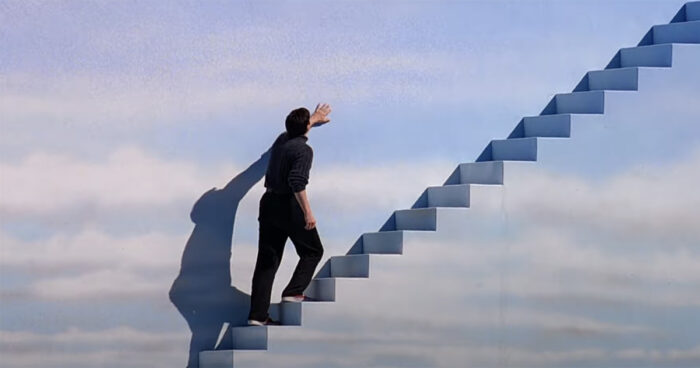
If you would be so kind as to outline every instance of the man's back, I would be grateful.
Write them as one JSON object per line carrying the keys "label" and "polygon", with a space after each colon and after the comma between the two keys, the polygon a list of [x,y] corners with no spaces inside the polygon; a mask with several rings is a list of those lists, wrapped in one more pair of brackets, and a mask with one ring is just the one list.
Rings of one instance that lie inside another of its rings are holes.
{"label": "man's back", "polygon": [[287,193],[298,192],[305,189],[308,182],[310,169],[313,156],[313,149],[305,142],[309,139],[303,135],[290,138],[286,131],[278,136],[272,147],[271,154],[266,173],[265,178],[264,186],[277,193]]}
{"label": "man's back", "polygon": [[319,104],[312,115],[303,107],[291,111],[285,120],[286,132],[279,135],[272,146],[264,183],[267,190],[261,197],[258,218],[259,226],[258,253],[252,281],[250,311],[248,318],[248,325],[277,325],[281,323],[269,317],[270,296],[275,275],[283,254],[287,238],[291,239],[300,258],[292,277],[282,293],[282,300],[286,302],[299,302],[307,300],[303,293],[311,281],[313,273],[323,254],[323,246],[316,228],[316,221],[311,210],[305,188],[308,182],[313,153],[311,147],[306,144],[308,131],[315,125],[329,122],[330,104]]}

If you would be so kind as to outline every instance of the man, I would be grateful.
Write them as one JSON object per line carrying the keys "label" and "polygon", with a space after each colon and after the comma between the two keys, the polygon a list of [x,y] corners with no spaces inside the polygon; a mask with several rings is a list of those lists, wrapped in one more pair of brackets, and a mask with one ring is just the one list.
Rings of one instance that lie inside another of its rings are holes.
{"label": "man", "polygon": [[300,258],[292,277],[282,294],[282,302],[299,302],[309,299],[303,295],[323,254],[323,247],[316,228],[316,222],[309,203],[306,192],[313,155],[313,149],[307,144],[308,133],[313,126],[329,122],[330,104],[318,104],[312,115],[303,107],[291,111],[286,118],[286,132],[279,135],[272,147],[264,184],[266,188],[259,205],[259,232],[258,253],[252,282],[251,305],[248,320],[248,325],[277,325],[281,323],[270,318],[268,312],[274,278],[280,263],[287,238],[291,239]]}

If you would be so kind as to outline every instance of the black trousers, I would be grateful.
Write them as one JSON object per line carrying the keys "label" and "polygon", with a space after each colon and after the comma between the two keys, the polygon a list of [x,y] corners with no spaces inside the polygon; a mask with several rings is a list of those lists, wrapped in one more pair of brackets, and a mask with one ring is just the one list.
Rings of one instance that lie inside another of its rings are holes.
{"label": "black trousers", "polygon": [[314,272],[323,255],[323,247],[316,228],[309,230],[304,229],[305,223],[303,212],[298,202],[293,194],[279,194],[271,192],[265,192],[260,200],[259,209],[259,238],[257,259],[252,281],[251,304],[249,319],[261,321],[267,320],[274,278],[280,264],[287,239],[291,239],[300,258],[290,281],[282,293],[282,297],[302,294],[311,281]]}

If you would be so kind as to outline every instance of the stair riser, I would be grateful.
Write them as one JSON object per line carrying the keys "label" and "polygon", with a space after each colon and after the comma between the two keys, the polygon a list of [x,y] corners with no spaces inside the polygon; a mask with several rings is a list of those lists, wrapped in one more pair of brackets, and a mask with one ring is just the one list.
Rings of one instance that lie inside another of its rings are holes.
{"label": "stair riser", "polygon": [[673,51],[673,45],[655,45],[653,46],[646,46],[631,48],[620,49],[620,59],[621,67],[672,67]]}
{"label": "stair riser", "polygon": [[436,230],[437,222],[437,214],[435,208],[431,209],[416,209],[395,211],[395,216],[396,230],[419,230],[432,231]]}
{"label": "stair riser", "polygon": [[638,90],[639,73],[637,68],[631,68],[627,69],[614,69],[599,71],[588,72],[588,80],[589,90]]}
{"label": "stair riser", "polygon": [[571,115],[543,115],[536,117],[527,117],[523,119],[524,127],[524,133],[525,137],[570,137],[571,129]]}
{"label": "stair riser", "polygon": [[556,109],[557,114],[600,114],[604,113],[604,106],[605,94],[601,91],[594,91],[592,92],[584,92],[558,95],[555,97]]}
{"label": "stair riser", "polygon": [[201,351],[199,354],[199,366],[202,368],[232,368],[234,365],[234,350],[210,350],[208,351]]}
{"label": "stair riser", "polygon": [[396,232],[391,232],[366,233],[362,235],[363,247],[363,253],[368,254],[403,254],[403,232],[398,231]]}
{"label": "stair riser", "polygon": [[[279,304],[271,305],[270,314],[271,318],[278,320],[285,326],[297,326],[301,325],[302,321],[302,303],[294,302],[280,302]],[[275,308],[271,308],[274,306]]]}
{"label": "stair riser", "polygon": [[655,26],[652,28],[654,44],[677,43],[700,43],[700,21],[697,20],[683,23],[674,23],[663,25]]}
{"label": "stair riser", "polygon": [[524,139],[516,139],[498,140],[492,141],[492,150],[493,160],[533,161],[537,160],[537,138],[526,138]]}
{"label": "stair riser", "polygon": [[686,4],[686,21],[695,21],[700,20],[700,2],[692,2]]}
{"label": "stair riser", "polygon": [[470,191],[468,185],[447,185],[449,186],[431,187],[427,188],[428,202],[428,207],[469,207],[470,201]]}
{"label": "stair riser", "polygon": [[331,257],[331,277],[369,277],[369,255],[352,255],[350,256],[345,256]]}
{"label": "stair riser", "polygon": [[503,162],[480,162],[476,163],[470,163],[460,164],[459,168],[460,172],[460,183],[465,184],[503,184],[503,177],[504,173],[503,166]]}
{"label": "stair riser", "polygon": [[264,326],[246,326],[244,327],[235,327],[231,328],[233,347],[234,350],[266,350],[268,341],[268,327]]}
{"label": "stair riser", "polygon": [[323,278],[321,279],[313,279],[305,291],[304,294],[318,301],[329,301],[331,302],[336,300],[336,284],[335,279],[331,278]]}

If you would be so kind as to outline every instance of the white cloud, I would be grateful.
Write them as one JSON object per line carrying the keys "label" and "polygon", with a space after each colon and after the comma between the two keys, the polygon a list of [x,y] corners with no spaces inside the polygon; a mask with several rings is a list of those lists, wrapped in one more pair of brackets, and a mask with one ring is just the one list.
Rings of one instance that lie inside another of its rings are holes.
{"label": "white cloud", "polygon": [[[126,217],[141,214],[146,208],[155,213],[163,212],[174,202],[192,203],[213,183],[220,183],[220,188],[238,172],[232,167],[202,168],[190,162],[162,160],[137,148],[127,147],[115,151],[103,161],[36,153],[15,164],[2,164],[0,208],[6,220],[32,221],[41,218],[63,218],[78,223],[71,232],[61,231],[38,240],[21,240],[7,232],[0,234],[0,262],[6,269],[35,277],[31,285],[18,293],[24,297],[47,299],[75,299],[103,297],[148,297],[159,295],[168,288],[178,269],[181,252],[187,240],[186,232],[195,227],[187,218],[187,211],[181,214],[185,228],[173,234],[156,231],[141,232],[155,224],[143,224],[130,235],[117,236],[101,230],[101,223],[95,222],[102,214],[121,213]],[[410,206],[426,185],[440,185],[453,165],[433,161],[414,164],[385,165],[369,167],[354,166],[313,169],[315,185],[308,195],[318,212],[326,210],[341,214],[345,220],[382,210],[388,215],[393,208]],[[257,247],[246,243],[254,232],[239,225],[234,236],[239,239],[234,247],[234,260],[253,260]],[[324,235],[328,251],[324,258],[348,249],[358,234],[351,238]],[[252,221],[257,215],[257,197],[248,196],[238,209],[236,224],[242,219]],[[249,285],[248,262],[243,262],[234,273],[245,290]],[[86,207],[91,209],[86,217],[74,215]],[[294,264],[287,261],[281,272]],[[252,192],[262,189],[261,180]],[[157,222],[162,215],[149,219]],[[153,278],[153,271],[161,276]]]}
{"label": "white cloud", "polygon": [[[98,161],[63,155],[52,155],[44,153],[34,153],[16,163],[0,163],[0,194],[0,210],[6,217],[57,214],[69,209],[84,206],[96,207],[99,211],[108,211],[117,208],[164,206],[179,201],[193,202],[214,184],[221,188],[244,167],[223,165],[213,168],[204,168],[193,162],[164,160],[136,147],[122,147],[112,152],[106,160]],[[455,165],[444,161],[424,161],[389,165],[385,164],[370,166],[347,166],[313,169],[314,186],[309,195],[325,205],[345,211],[360,212],[385,207],[389,204],[406,203],[418,196],[427,185],[440,185]],[[256,184],[261,187],[262,179]]]}
{"label": "white cloud", "polygon": [[72,76],[65,78],[55,78],[43,76],[20,75],[12,77],[13,84],[37,87],[32,90],[16,90],[7,85],[0,101],[0,111],[5,125],[29,125],[39,122],[74,125],[128,126],[135,130],[147,124],[202,119],[209,114],[235,111],[243,107],[254,109],[263,106],[276,106],[292,97],[295,91],[286,86],[268,86],[263,83],[247,82],[224,86],[204,85],[200,82],[184,80],[174,81],[170,80],[154,81],[147,78],[125,75],[114,77],[106,75]]}
{"label": "white cloud", "polygon": [[88,330],[80,328],[72,328],[54,333],[37,333],[33,332],[0,330],[0,351],[3,357],[3,366],[13,368],[42,366],[59,368],[69,366],[78,367],[161,367],[183,365],[187,358],[188,344],[188,334],[184,331],[175,333],[147,331],[124,326],[100,330]]}
{"label": "white cloud", "polygon": [[367,213],[373,210],[386,208],[390,209],[409,208],[427,186],[441,186],[457,164],[443,160],[418,162],[412,161],[390,164],[380,164],[369,166],[337,166],[316,170],[312,173],[314,182],[313,186],[309,191],[309,196],[315,203],[332,208],[339,213],[353,212],[358,213]]}
{"label": "white cloud", "polygon": [[499,212],[506,208],[508,216],[541,226],[576,228],[580,231],[594,232],[598,231],[615,232],[629,238],[647,238],[651,235],[654,240],[665,239],[672,245],[671,239],[686,245],[700,238],[700,230],[696,225],[700,220],[700,192],[694,189],[700,184],[700,151],[696,151],[683,159],[655,165],[648,164],[633,167],[616,175],[594,180],[576,175],[548,171],[535,166],[527,167],[508,177],[503,195],[490,197],[478,202],[490,213]]}
{"label": "white cloud", "polygon": [[179,269],[179,260],[186,241],[186,236],[173,236],[156,233],[150,233],[127,237],[115,237],[94,229],[87,229],[80,233],[72,235],[59,234],[41,241],[22,241],[0,233],[0,264],[6,271],[30,277],[32,281],[18,289],[9,283],[4,285],[6,295],[14,295],[24,299],[45,299],[56,300],[110,298],[159,298],[165,295]]}
{"label": "white cloud", "polygon": [[[136,298],[149,299],[160,296],[164,297],[174,276],[167,277],[155,277],[151,275],[136,274],[132,271],[121,269],[108,269],[98,271],[81,273],[77,276],[71,276],[44,278],[32,284],[29,288],[29,292],[33,297],[41,299],[59,300],[122,299],[120,300]],[[172,274],[175,275],[176,268],[172,268]]]}
{"label": "white cloud", "polygon": [[[463,105],[479,101],[480,106],[500,104],[505,100],[522,107],[542,103],[553,93],[552,86],[571,87],[598,58],[589,56],[590,52],[568,59],[569,63],[552,62],[550,54],[531,50],[523,57],[525,50],[504,49],[502,44],[471,46],[479,47],[478,52],[450,44],[411,50],[384,49],[366,41],[368,35],[345,31],[338,37],[345,41],[342,47],[327,48],[303,45],[309,52],[297,52],[290,44],[301,48],[305,38],[294,39],[284,27],[247,26],[231,31],[214,32],[194,39],[188,34],[179,39],[165,39],[162,28],[139,25],[138,29],[126,28],[119,32],[97,33],[85,41],[84,50],[93,50],[93,55],[112,55],[123,60],[123,69],[82,68],[77,70],[44,72],[6,71],[0,81],[0,115],[6,125],[31,124],[43,121],[66,126],[127,125],[135,129],[141,126],[182,121],[202,120],[208,116],[289,105],[290,101],[324,96],[326,100],[351,104],[368,104],[379,98],[383,103],[418,104],[424,106]],[[153,50],[152,59],[145,60],[143,55],[134,55],[135,44],[147,49],[153,41],[161,44],[162,49]],[[558,75],[572,79],[568,84],[555,84]],[[61,58],[77,57],[66,49]],[[172,60],[170,52],[179,55],[184,60]],[[580,69],[572,68],[571,63],[576,63]],[[539,73],[532,70],[542,67]]]}
{"label": "white cloud", "polygon": [[[242,352],[236,356],[236,362],[247,367],[260,367],[274,365],[277,361],[293,367],[312,367],[331,364],[340,367],[373,366],[415,366],[452,367],[466,364],[471,366],[492,367],[510,366],[515,367],[558,367],[581,363],[605,366],[613,365],[635,366],[652,362],[658,366],[677,366],[698,361],[698,346],[681,349],[642,348],[636,349],[617,349],[610,347],[566,347],[558,349],[524,346],[512,346],[503,341],[491,341],[493,336],[482,336],[478,339],[470,339],[463,336],[453,336],[449,339],[447,330],[437,331],[408,331],[395,324],[383,327],[381,332],[375,329],[370,333],[363,329],[352,333],[340,328],[330,332],[305,331],[294,334],[284,334],[282,340],[275,340],[274,346],[286,346],[285,351],[278,350],[265,352]],[[342,345],[345,352],[352,354],[352,359],[338,359],[340,354],[333,349],[310,351],[303,348],[310,346],[321,347]],[[541,335],[534,335],[531,339],[539,339]],[[280,338],[276,333],[271,338]]]}
{"label": "white cloud", "polygon": [[[580,291],[592,294],[613,296],[619,290],[603,285],[613,281],[638,283],[675,281],[684,284],[700,281],[698,258],[690,249],[670,247],[628,253],[628,257],[614,257],[604,249],[605,237],[602,233],[597,241],[581,239],[569,231],[571,224],[617,229],[624,233],[643,226],[645,232],[695,234],[696,210],[699,199],[696,194],[681,187],[697,181],[697,173],[692,169],[700,160],[697,155],[669,167],[653,168],[642,173],[624,173],[603,183],[592,184],[576,178],[548,175],[537,172],[507,187],[508,215],[511,221],[526,221],[533,230],[523,235],[520,246],[511,250],[511,258],[525,260],[534,266],[586,273],[595,264],[599,281],[590,285],[582,284]],[[15,165],[4,164],[2,207],[6,217],[21,211],[33,215],[59,212],[82,201],[94,204],[106,211],[127,204],[157,206],[184,199],[191,201],[207,189],[199,182],[224,182],[235,170],[224,168],[202,169],[189,162],[170,162],[158,159],[138,149],[128,148],[114,152],[104,163],[65,157],[54,157],[42,154],[34,155]],[[94,227],[88,227],[73,236],[60,233],[43,240],[24,242],[3,233],[0,262],[7,268],[30,270],[37,275],[64,271],[75,267],[83,273],[37,280],[33,285],[31,294],[43,298],[58,298],[61,293],[74,298],[155,293],[167,288],[178,267],[180,252],[187,239],[184,233],[169,235],[153,232],[124,237],[109,235]],[[419,165],[403,164],[390,166],[317,168],[313,173],[315,185],[310,194],[312,202],[339,213],[361,215],[379,210],[409,207],[426,186],[440,184],[453,165],[443,162],[426,162]],[[475,270],[484,271],[484,267],[498,263],[506,245],[490,239],[478,247],[443,247],[439,255]],[[521,277],[523,290],[534,293],[557,292],[548,286],[546,276],[535,274]],[[234,247],[238,260],[254,258],[255,246],[240,243]],[[159,270],[170,273],[155,285],[148,277],[132,270]],[[245,200],[238,215],[254,219],[257,200]],[[690,300],[674,298],[684,293],[682,288],[657,300],[666,303],[696,303]],[[339,238],[324,258],[349,248],[350,240]],[[472,208],[498,218],[502,206]],[[42,177],[52,177],[52,193],[42,192]],[[246,281],[247,264],[240,264],[239,283]],[[434,253],[426,253],[420,260],[441,263]],[[143,288],[119,288],[119,285],[143,283]],[[678,179],[669,182],[658,172]],[[600,209],[600,202],[609,204],[607,211]],[[639,264],[646,264],[644,273],[639,269]],[[532,194],[546,191],[546,197]]]}
{"label": "white cloud", "polygon": [[[662,335],[670,332],[652,324],[623,324],[564,309],[554,312],[506,304],[508,299],[517,296],[544,303],[539,297],[557,297],[592,301],[601,300],[616,301],[637,309],[697,306],[700,302],[693,291],[700,280],[700,258],[688,248],[629,251],[623,256],[599,243],[580,239],[564,228],[553,228],[546,217],[518,236],[518,240],[481,238],[477,225],[464,224],[468,234],[473,229],[472,237],[421,243],[418,248],[411,248],[393,264],[381,264],[381,269],[372,268],[371,279],[376,285],[391,285],[391,293],[378,293],[372,296],[373,303],[338,303],[332,307],[334,316],[362,316],[361,322],[390,332],[392,326],[415,326],[426,321],[417,319],[417,313],[430,317],[430,325],[414,336],[408,330],[401,333],[405,346],[382,342],[379,350],[363,345],[359,348],[372,364],[408,354],[425,357],[437,357],[436,366],[448,366],[461,359],[487,365],[499,354],[507,354],[507,361],[530,365],[556,366],[574,361],[632,362],[653,360],[662,364],[698,360],[697,349],[591,349],[534,350],[506,345],[500,347],[466,346],[448,342],[428,346],[424,343],[430,327],[438,331],[449,331],[458,315],[461,323],[473,328],[519,328],[532,329],[550,337],[592,336],[623,339]],[[172,251],[173,244],[184,246],[185,236],[170,237],[154,234],[125,238],[112,238],[93,229],[74,237],[58,237],[47,242],[37,242],[29,246],[19,242],[10,245],[1,260],[19,268],[34,259],[38,267],[61,268],[73,264],[84,266],[105,264],[111,258],[113,265],[80,272],[75,275],[55,275],[37,280],[27,288],[33,298],[57,300],[124,297],[139,298],[157,296],[163,298],[176,270],[179,251]],[[397,176],[402,170],[368,169],[360,190],[372,191],[374,182],[382,183],[381,192],[394,187],[398,179],[380,175],[385,171]],[[79,361],[77,357],[88,359],[112,358],[129,351],[116,342],[111,350],[94,349],[85,355],[78,353],[55,356],[57,362]],[[359,341],[362,336],[328,336],[327,331],[305,334],[311,341],[315,338],[326,342]],[[427,281],[441,283],[431,289],[431,298],[416,298],[415,286]],[[302,366],[327,360],[290,357],[292,365],[298,363]],[[486,208],[472,208],[495,221],[502,221],[500,214],[491,212]],[[341,170],[324,173],[323,183],[349,173]],[[247,244],[234,257],[244,255],[251,260],[255,248]],[[382,303],[405,305],[411,307],[394,309],[389,318]],[[156,279],[149,270],[171,270],[170,274]],[[33,362],[28,355],[12,354],[13,361]],[[423,178],[446,171],[429,166]],[[531,219],[531,214],[511,212],[508,219],[515,222],[520,215]],[[601,184],[600,193],[617,199]],[[624,174],[609,183],[623,182],[629,174]],[[153,257],[163,252],[171,255],[159,260]],[[486,305],[470,304],[485,299],[492,301]],[[317,188],[314,193],[319,195],[331,189]],[[522,205],[509,193],[513,206]],[[661,185],[652,175],[649,185]],[[415,197],[417,192],[393,195]],[[442,313],[435,316],[436,300]],[[499,298],[505,298],[504,306],[498,304]],[[653,299],[649,295],[649,290],[655,290]],[[362,288],[363,292],[379,289]],[[576,186],[563,187],[574,191]],[[610,282],[620,278],[622,283]]]}
{"label": "white cloud", "polygon": [[[410,305],[414,308],[422,306],[431,311],[434,300],[441,300],[443,314],[435,316],[433,320],[450,323],[453,313],[457,313],[467,320],[469,315],[482,316],[485,311],[469,311],[469,301],[491,300],[499,296],[523,298],[531,301],[553,299],[571,303],[577,300],[630,306],[629,308],[656,308],[700,306],[700,298],[694,291],[700,283],[700,254],[688,249],[629,250],[621,252],[609,238],[601,237],[596,241],[583,241],[565,231],[557,231],[536,226],[525,231],[494,237],[491,229],[481,230],[479,226],[466,223],[460,236],[446,235],[438,239],[418,242],[409,241],[404,247],[404,255],[392,262],[374,258],[369,278],[391,286],[392,292],[387,295],[376,296],[375,301],[387,298],[393,303]],[[431,299],[415,300],[413,292],[417,285],[430,286]],[[383,314],[383,309],[369,304],[363,312]],[[530,316],[522,320],[530,319],[546,327],[543,321]],[[486,217],[487,221],[503,221],[497,218]],[[401,315],[404,310],[395,310],[394,315]],[[650,290],[654,290],[654,297],[650,297]],[[549,313],[553,319],[556,313]],[[366,306],[353,306],[362,309]]]}
{"label": "white cloud", "polygon": [[233,167],[221,167],[220,171],[201,169],[191,162],[162,160],[135,147],[124,147],[114,151],[105,161],[101,162],[62,155],[52,155],[44,153],[33,153],[17,164],[0,163],[2,196],[0,198],[0,206],[5,214],[22,213],[55,213],[72,206],[79,206],[89,203],[101,208],[136,205],[162,205],[182,198],[192,199],[207,190],[206,185],[224,181],[227,177],[220,174],[237,172]]}
{"label": "white cloud", "polygon": [[181,340],[179,333],[162,333],[150,331],[139,330],[132,327],[123,326],[101,330],[87,330],[75,327],[56,333],[39,333],[23,331],[16,331],[0,330],[0,340],[6,349],[9,345],[20,350],[25,350],[32,347],[39,347],[45,344],[66,344],[87,345],[110,344],[127,344],[135,346],[150,344],[154,345],[159,344],[166,346],[171,343]]}
{"label": "white cloud", "polygon": [[141,268],[160,269],[176,266],[179,258],[176,250],[184,246],[187,239],[185,236],[175,236],[152,232],[133,236],[121,237],[116,237],[97,230],[89,228],[75,235],[59,234],[44,240],[36,241],[21,241],[6,234],[0,234],[0,263],[3,267],[22,268],[29,269],[33,272],[52,272],[69,270],[74,268],[83,269],[99,269],[107,267]]}
{"label": "white cloud", "polygon": [[[700,345],[682,349],[634,348],[617,350],[602,348],[576,348],[561,350],[540,349],[536,351],[525,348],[469,344],[462,340],[440,343],[426,343],[426,334],[405,335],[394,333],[389,327],[384,334],[374,335],[356,334],[348,335],[344,329],[338,329],[334,332],[324,332],[292,327],[299,330],[300,342],[307,346],[319,346],[328,342],[343,344],[346,351],[362,352],[350,360],[339,354],[302,350],[295,352],[263,351],[259,352],[240,352],[236,356],[236,361],[245,366],[259,366],[273,357],[272,361],[284,361],[289,367],[313,367],[331,364],[338,367],[375,366],[392,366],[403,359],[415,362],[425,361],[436,367],[447,367],[466,362],[483,366],[501,366],[507,362],[509,366],[560,366],[573,362],[615,362],[632,364],[640,362],[653,362],[665,366],[669,364],[697,361],[700,357]],[[50,368],[70,366],[83,367],[161,367],[183,365],[186,359],[188,334],[184,331],[173,333],[160,333],[122,326],[103,330],[89,330],[74,328],[54,333],[43,333],[0,331],[0,349],[3,353],[4,366],[15,368],[40,366]],[[296,341],[276,340],[275,344],[294,344]],[[272,338],[281,337],[273,333]],[[378,346],[371,342],[382,342]]]}

